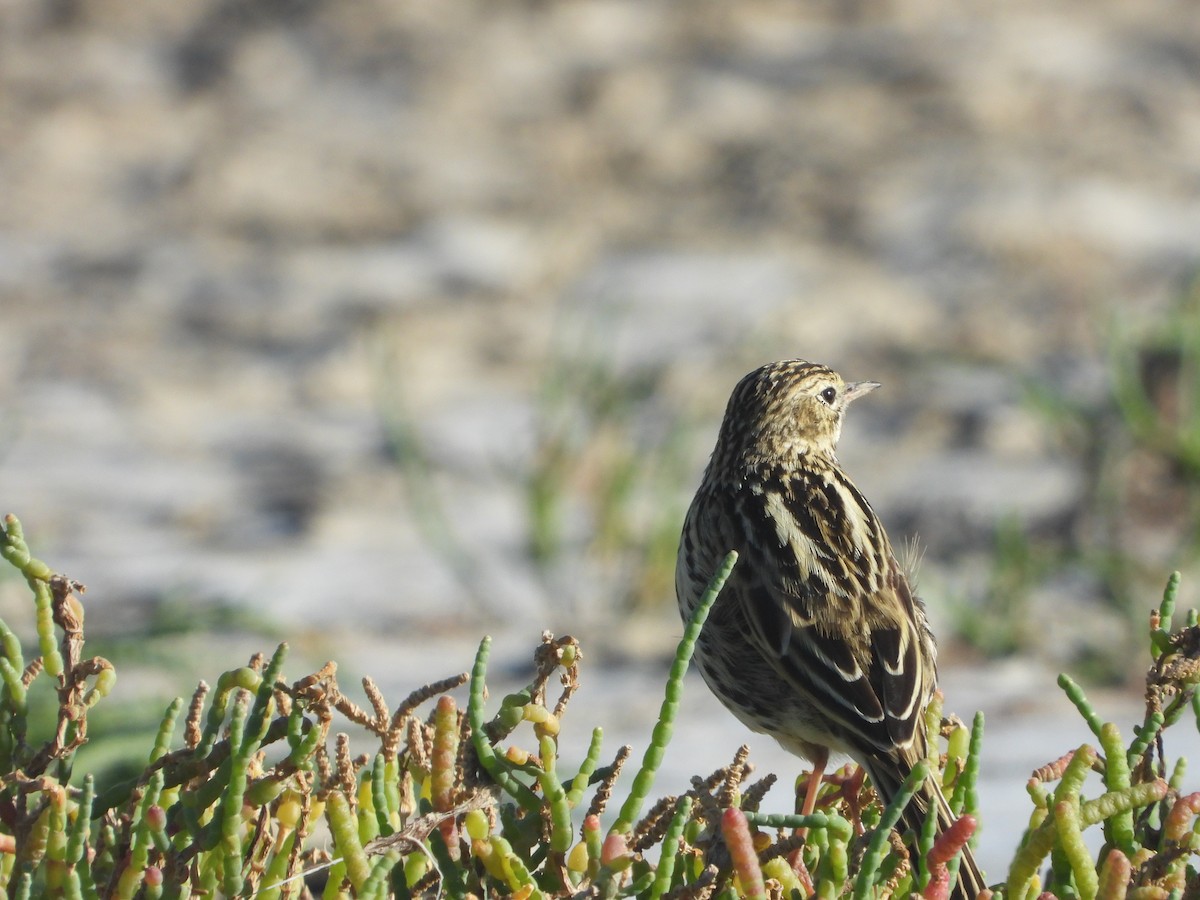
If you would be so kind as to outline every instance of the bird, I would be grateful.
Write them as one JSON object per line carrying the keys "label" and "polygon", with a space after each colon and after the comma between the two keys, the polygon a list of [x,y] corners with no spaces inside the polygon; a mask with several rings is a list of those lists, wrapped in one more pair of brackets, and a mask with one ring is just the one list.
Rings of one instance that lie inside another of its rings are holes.
{"label": "bird", "polygon": [[[811,813],[830,754],[852,759],[863,768],[885,806],[928,750],[923,717],[937,684],[936,647],[924,608],[875,511],[839,464],[836,452],[847,407],[881,385],[873,381],[848,382],[827,366],[798,358],[764,364],[741,379],[729,398],[714,449],[685,518],[676,563],[676,592],[681,615],[687,622],[727,553],[737,551],[738,559],[698,637],[693,658],[709,689],[750,730],[773,736],[784,749],[813,763],[802,813]],[[939,834],[955,821],[936,780],[928,777],[900,818],[903,829],[919,835],[929,807],[936,808]],[[986,885],[969,848],[964,846],[953,896],[958,900],[973,898]]]}

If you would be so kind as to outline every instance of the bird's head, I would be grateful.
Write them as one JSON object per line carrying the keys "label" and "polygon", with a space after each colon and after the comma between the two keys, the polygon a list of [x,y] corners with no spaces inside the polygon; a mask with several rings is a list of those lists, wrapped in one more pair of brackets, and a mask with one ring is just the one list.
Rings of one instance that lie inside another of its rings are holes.
{"label": "bird's head", "polygon": [[798,359],[769,363],[746,375],[733,391],[726,410],[718,442],[718,453],[724,453],[729,463],[763,462],[784,464],[801,456],[815,454],[834,458],[845,412],[851,402],[879,386],[875,381],[846,382],[839,374],[823,365]]}

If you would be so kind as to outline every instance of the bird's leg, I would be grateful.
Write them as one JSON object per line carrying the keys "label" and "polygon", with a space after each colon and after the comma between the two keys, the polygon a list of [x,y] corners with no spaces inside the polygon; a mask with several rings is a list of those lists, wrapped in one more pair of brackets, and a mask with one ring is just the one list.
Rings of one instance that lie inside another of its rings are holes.
{"label": "bird's leg", "polygon": [[828,750],[822,750],[812,756],[813,769],[806,789],[805,798],[801,810],[801,815],[807,816],[812,814],[822,782],[823,774],[828,761]]}
{"label": "bird's leg", "polygon": [[[805,791],[805,796],[800,813],[803,817],[812,814],[823,779],[823,774],[828,761],[828,750],[819,750],[811,754],[811,759],[813,767]],[[802,865],[802,847],[797,847],[789,856],[789,862],[796,872]],[[798,838],[803,841],[807,836],[808,828],[799,828],[795,833]]]}
{"label": "bird's leg", "polygon": [[860,766],[855,766],[853,773],[843,785],[842,789],[845,801],[850,811],[856,835],[861,836],[864,832],[864,827],[861,820],[861,806],[859,802],[859,797],[866,774],[865,769]]}

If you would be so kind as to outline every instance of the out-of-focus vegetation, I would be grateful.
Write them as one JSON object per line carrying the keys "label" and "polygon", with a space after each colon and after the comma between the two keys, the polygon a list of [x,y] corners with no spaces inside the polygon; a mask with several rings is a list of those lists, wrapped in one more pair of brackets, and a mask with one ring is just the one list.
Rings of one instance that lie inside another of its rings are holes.
{"label": "out-of-focus vegetation", "polygon": [[1107,363],[1108,389],[1098,399],[1082,401],[1043,381],[1027,382],[1027,396],[1045,424],[1083,471],[1084,494],[1068,525],[1050,534],[1030,535],[1017,520],[1004,520],[997,529],[986,601],[961,619],[960,628],[968,640],[990,654],[1010,653],[1026,648],[1030,624],[1036,617],[1029,604],[1032,592],[1053,577],[1074,577],[1095,588],[1089,594],[1123,624],[1112,643],[1082,647],[1077,659],[1090,678],[1125,679],[1145,613],[1139,599],[1165,566],[1192,570],[1200,560],[1200,277],[1182,292],[1164,318],[1146,321],[1117,316],[1108,325]]}
{"label": "out-of-focus vegetation", "polygon": [[[674,598],[674,565],[688,488],[698,474],[689,472],[683,462],[695,427],[684,411],[668,406],[661,388],[668,374],[667,366],[622,368],[603,350],[604,323],[584,319],[562,327],[534,392],[531,452],[520,470],[503,472],[524,512],[523,544],[530,564],[556,604],[579,610],[603,596],[605,608],[623,612],[663,603]],[[406,399],[402,368],[381,346],[377,358],[378,405],[386,430],[389,452],[404,480],[410,510],[430,549],[440,558],[478,608],[491,612],[478,551],[461,535],[439,483],[440,465],[426,446]]]}

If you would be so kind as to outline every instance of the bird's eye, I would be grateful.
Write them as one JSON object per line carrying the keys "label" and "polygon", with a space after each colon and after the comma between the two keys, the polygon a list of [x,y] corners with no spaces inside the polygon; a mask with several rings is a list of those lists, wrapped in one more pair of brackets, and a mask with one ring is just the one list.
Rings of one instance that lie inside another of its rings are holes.
{"label": "bird's eye", "polygon": [[832,404],[837,396],[837,389],[831,386],[826,388],[820,393],[820,397],[828,404]]}

